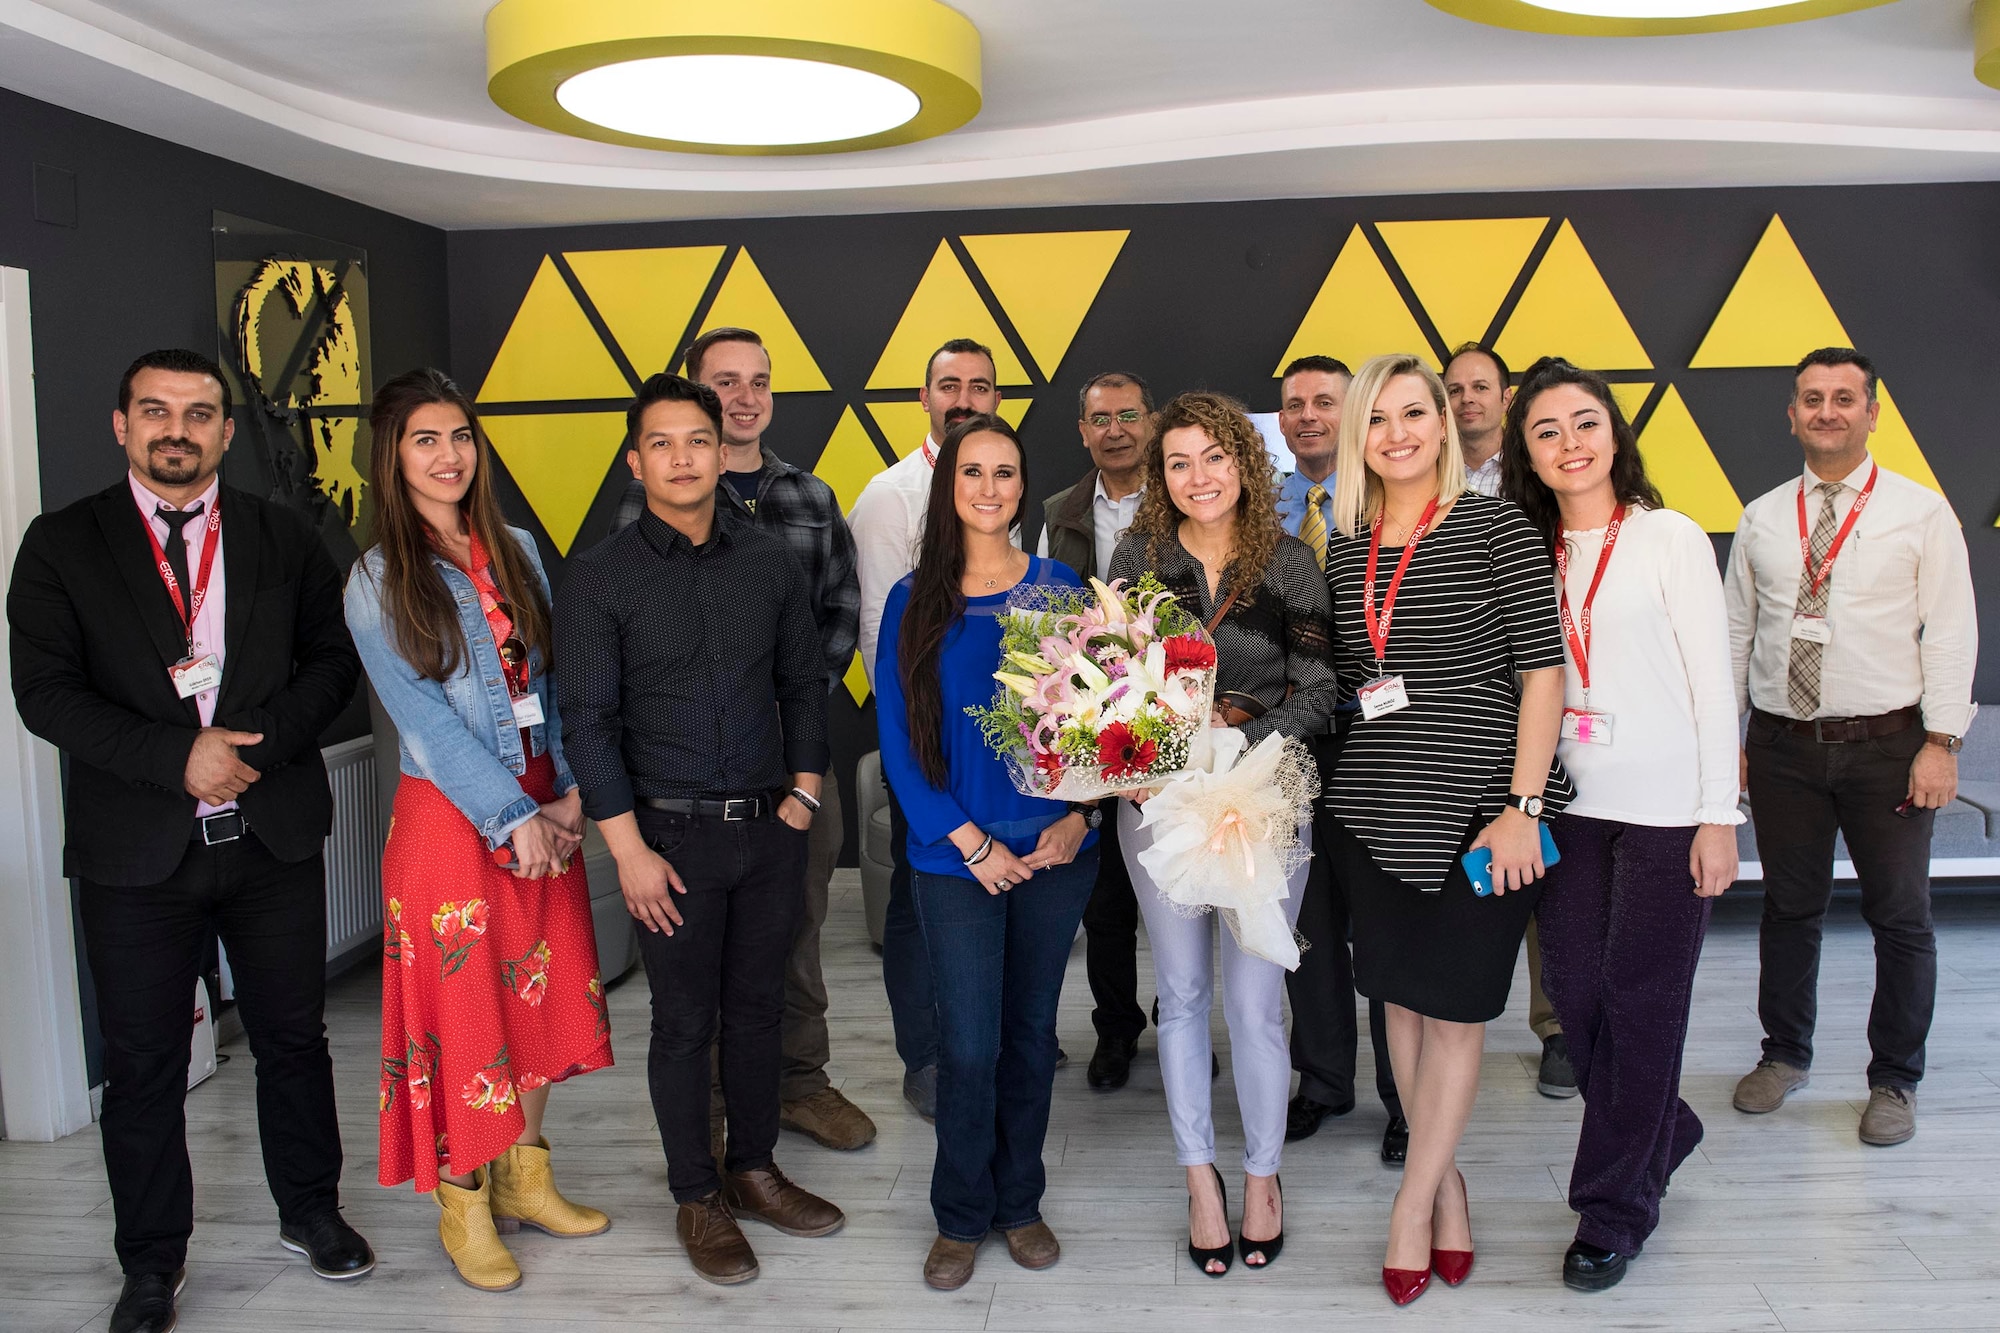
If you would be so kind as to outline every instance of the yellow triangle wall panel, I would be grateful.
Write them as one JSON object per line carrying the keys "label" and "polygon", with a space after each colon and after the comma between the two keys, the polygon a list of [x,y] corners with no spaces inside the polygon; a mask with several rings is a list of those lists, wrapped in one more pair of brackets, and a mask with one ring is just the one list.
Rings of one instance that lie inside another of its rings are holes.
{"label": "yellow triangle wall panel", "polygon": [[757,332],[771,358],[773,392],[826,391],[831,386],[746,248],[738,252],[703,322],[704,330],[728,325]]}
{"label": "yellow triangle wall panel", "polygon": [[922,388],[929,357],[944,343],[956,338],[971,338],[992,349],[1000,382],[1004,385],[1026,385],[1030,379],[948,244],[941,241],[867,383],[868,390]]}
{"label": "yellow triangle wall panel", "polygon": [[500,458],[559,551],[566,555],[610,468],[615,464],[624,442],[625,418],[622,412],[482,415],[482,424]]}
{"label": "yellow triangle wall panel", "polygon": [[1348,237],[1300,325],[1272,372],[1275,378],[1293,358],[1314,354],[1336,357],[1358,370],[1363,362],[1376,355],[1408,352],[1420,355],[1435,368],[1436,359],[1428,341],[1358,224]]}
{"label": "yellow triangle wall panel", "polygon": [[1614,383],[1610,385],[1613,397],[1628,423],[1636,421],[1654,387],[1653,382],[1632,382],[1628,383]]}
{"label": "yellow triangle wall panel", "polygon": [[1676,387],[1670,384],[1638,441],[1647,471],[1668,506],[1689,516],[1710,533],[1733,533],[1742,513],[1743,505]]}
{"label": "yellow triangle wall panel", "polygon": [[868,481],[886,466],[878,449],[851,406],[844,411],[813,469],[814,473],[833,489],[844,513],[850,511]]}
{"label": "yellow triangle wall panel", "polygon": [[1502,304],[1547,225],[1546,217],[1393,222],[1377,224],[1378,230],[1447,348],[1484,340]]}
{"label": "yellow triangle wall panel", "polygon": [[1047,380],[1053,378],[1130,231],[1111,230],[972,236],[961,237],[968,252]]}
{"label": "yellow triangle wall panel", "polygon": [[1884,467],[1943,495],[1943,490],[1910,428],[1890,395],[1885,383],[1878,381],[1879,411],[1876,430],[1869,440],[1869,447],[1874,458]]}
{"label": "yellow triangle wall panel", "polygon": [[544,257],[478,393],[479,402],[502,402],[608,398],[629,398],[633,391],[551,259]]}
{"label": "yellow triangle wall panel", "polygon": [[1019,430],[1033,400],[1025,397],[1002,398],[998,414],[1011,425]]}
{"label": "yellow triangle wall panel", "polygon": [[1600,371],[1651,369],[1653,364],[1570,222],[1565,219],[1494,345],[1501,357],[1518,373],[1543,356],[1561,356],[1579,366]]}
{"label": "yellow triangle wall panel", "polygon": [[1851,346],[1852,342],[1779,215],[1774,215],[1689,364],[1695,368],[1792,366],[1809,351],[1828,346]]}
{"label": "yellow triangle wall panel", "polygon": [[724,252],[723,246],[569,252],[564,257],[632,366],[642,378],[666,369],[678,354],[697,307]]}

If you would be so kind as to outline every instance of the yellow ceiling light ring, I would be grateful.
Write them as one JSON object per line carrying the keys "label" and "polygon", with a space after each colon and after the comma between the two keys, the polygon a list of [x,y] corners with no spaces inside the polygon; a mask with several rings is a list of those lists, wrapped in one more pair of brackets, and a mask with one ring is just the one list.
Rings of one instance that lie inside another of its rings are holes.
{"label": "yellow ceiling light ring", "polygon": [[[1722,12],[1687,15],[1671,12],[1690,6],[1669,4],[1650,5],[1641,0],[1611,4],[1592,3],[1587,0],[1551,0],[1541,4],[1525,0],[1428,0],[1435,8],[1468,20],[1511,29],[1567,35],[1621,37],[1671,35],[1729,31],[1799,22],[1875,7],[1890,0],[1796,0]],[[1629,12],[1576,12],[1580,9]],[[1748,5],[1754,0],[1734,0]]]}
{"label": "yellow ceiling light ring", "polygon": [[1973,0],[1975,75],[1983,84],[2000,89],[2000,0]]}
{"label": "yellow ceiling light ring", "polygon": [[[488,92],[495,104],[528,123],[573,136],[658,150],[739,155],[771,155],[852,151],[917,141],[955,130],[978,113],[982,99],[980,37],[969,20],[938,0],[744,0],[728,6],[674,0],[501,0],[487,15]],[[742,143],[641,134],[585,119],[564,106],[557,95],[570,80],[628,62],[679,57],[745,57],[804,62],[805,66],[875,77],[907,90],[917,105],[912,116],[885,129],[844,138],[812,142]]]}

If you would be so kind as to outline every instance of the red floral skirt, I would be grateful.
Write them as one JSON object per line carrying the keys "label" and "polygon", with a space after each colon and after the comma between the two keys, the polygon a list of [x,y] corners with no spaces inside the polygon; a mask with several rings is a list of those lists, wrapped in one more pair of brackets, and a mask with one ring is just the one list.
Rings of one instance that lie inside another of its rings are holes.
{"label": "red floral skirt", "polygon": [[[518,1093],[613,1064],[608,1019],[582,857],[556,879],[523,880],[496,866],[478,831],[430,781],[402,776],[382,868],[385,903],[379,1181],[388,1187],[414,1178],[419,1191],[434,1190],[441,1172],[462,1176],[496,1159],[518,1139],[524,1124]],[[521,788],[539,802],[553,801],[554,763],[545,755],[530,760]]]}

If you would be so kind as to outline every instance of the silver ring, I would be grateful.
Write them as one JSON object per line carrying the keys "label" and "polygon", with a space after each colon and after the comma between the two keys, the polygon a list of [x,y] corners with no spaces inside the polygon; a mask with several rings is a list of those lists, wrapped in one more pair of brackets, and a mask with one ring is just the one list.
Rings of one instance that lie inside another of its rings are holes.
{"label": "silver ring", "polygon": [[1002,878],[996,881],[996,887],[1006,891],[1011,888],[1011,881],[1005,878]]}

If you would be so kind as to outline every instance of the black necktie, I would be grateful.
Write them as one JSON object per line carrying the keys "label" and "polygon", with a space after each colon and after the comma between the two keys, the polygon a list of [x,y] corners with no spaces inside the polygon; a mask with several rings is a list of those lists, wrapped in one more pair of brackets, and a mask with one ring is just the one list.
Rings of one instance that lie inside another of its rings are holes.
{"label": "black necktie", "polygon": [[183,604],[191,614],[193,591],[190,585],[186,543],[183,533],[184,526],[202,512],[203,505],[198,501],[195,506],[184,510],[173,510],[161,505],[156,508],[156,516],[167,525],[169,532],[162,550],[181,590]]}

